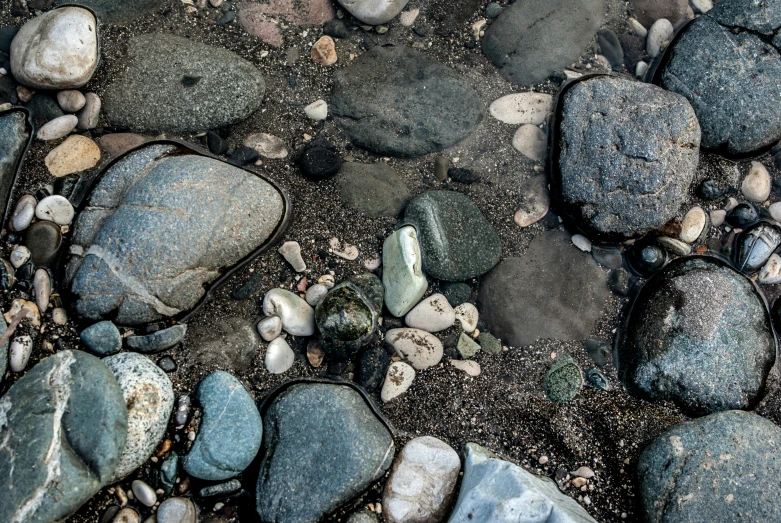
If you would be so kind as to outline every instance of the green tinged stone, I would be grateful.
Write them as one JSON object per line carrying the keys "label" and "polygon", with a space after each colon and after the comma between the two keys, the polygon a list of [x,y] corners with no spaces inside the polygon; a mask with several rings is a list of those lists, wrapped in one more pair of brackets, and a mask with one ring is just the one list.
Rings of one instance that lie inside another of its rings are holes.
{"label": "green tinged stone", "polygon": [[546,375],[544,381],[545,393],[553,403],[563,403],[571,401],[581,389],[583,384],[583,379],[580,368],[570,355],[565,354],[560,356],[552,366]]}
{"label": "green tinged stone", "polygon": [[458,341],[457,348],[462,357],[466,359],[470,358],[474,356],[480,351],[481,347],[470,337],[466,333],[461,333]]}
{"label": "green tinged stone", "polygon": [[494,336],[487,332],[481,332],[477,339],[479,343],[482,350],[491,355],[497,355],[501,354],[502,350],[502,346],[501,341]]}
{"label": "green tinged stone", "polygon": [[407,226],[399,229],[386,238],[383,247],[383,270],[382,281],[385,287],[385,303],[390,313],[399,318],[404,315],[421,300],[428,286],[427,280],[421,269],[421,255],[415,227]]}

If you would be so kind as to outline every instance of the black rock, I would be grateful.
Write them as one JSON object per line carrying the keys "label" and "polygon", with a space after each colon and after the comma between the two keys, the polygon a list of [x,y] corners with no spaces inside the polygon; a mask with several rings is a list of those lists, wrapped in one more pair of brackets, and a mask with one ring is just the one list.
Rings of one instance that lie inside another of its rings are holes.
{"label": "black rock", "polygon": [[[624,52],[621,44],[617,36],[609,29],[602,29],[597,32],[597,42],[600,47],[601,54],[607,58],[614,70],[620,70],[624,63]],[[634,69],[630,71],[634,74]]]}
{"label": "black rock", "polygon": [[611,390],[610,382],[606,376],[602,372],[595,368],[590,368],[585,371],[585,383],[589,386],[596,389],[607,391]]}
{"label": "black rock", "polygon": [[0,215],[5,216],[7,203],[28,143],[31,130],[28,125],[25,112],[16,110],[7,112],[0,117]]}
{"label": "black rock", "polygon": [[16,268],[15,275],[16,279],[23,281],[31,282],[34,276],[35,269],[35,265],[30,261],[28,261],[17,269]]}
{"label": "black rock", "polygon": [[228,157],[228,163],[241,167],[255,163],[259,159],[259,155],[258,151],[250,147],[242,146],[233,150]]}
{"label": "black rock", "polygon": [[609,343],[605,340],[594,338],[589,338],[584,341],[584,345],[589,355],[596,365],[600,367],[603,367],[611,361],[612,357],[612,350]]}
{"label": "black rock", "polygon": [[641,277],[647,278],[662,268],[669,260],[669,255],[666,250],[656,243],[652,243],[648,240],[643,240],[632,245],[627,252],[627,262],[630,268]]}
{"label": "black rock", "polygon": [[384,347],[374,347],[368,349],[361,354],[358,361],[357,370],[355,377],[356,382],[362,386],[369,392],[374,392],[378,391],[382,383],[390,363],[390,358]]}
{"label": "black rock", "polygon": [[461,183],[467,184],[471,184],[476,182],[480,180],[480,176],[476,173],[469,169],[453,167],[448,170],[448,176],[454,181]]}
{"label": "black rock", "polygon": [[624,54],[624,64],[626,68],[630,73],[634,74],[638,62],[642,60],[646,53],[646,39],[633,34],[624,33],[617,36]]}
{"label": "black rock", "polygon": [[159,477],[159,485],[167,496],[171,494],[175,485],[179,466],[179,455],[174,451],[170,451],[163,460],[161,464],[158,479]]}
{"label": "black rock", "polygon": [[703,180],[697,189],[697,195],[706,200],[715,200],[720,198],[728,192],[728,189],[721,186],[716,179],[709,178],[704,180]]}
{"label": "black rock", "polygon": [[315,145],[306,149],[301,156],[299,163],[301,169],[305,176],[316,180],[325,178],[333,175],[340,171],[342,164],[340,156],[334,151],[327,147],[319,145]]}
{"label": "black rock", "polygon": [[164,372],[169,373],[177,371],[177,365],[173,358],[169,356],[165,356],[157,360],[157,364]]}
{"label": "black rock", "polygon": [[781,244],[781,227],[763,221],[755,224],[742,231],[737,237],[733,254],[735,266],[738,270],[746,274],[751,274],[759,270]]}
{"label": "black rock", "polygon": [[459,282],[445,282],[440,285],[440,291],[446,298],[451,306],[455,307],[468,301],[471,295],[471,287],[465,283]]}
{"label": "black rock", "polygon": [[16,280],[14,267],[5,259],[0,259],[0,289],[6,291],[11,289],[14,285]]}
{"label": "black rock", "polygon": [[225,154],[228,149],[228,144],[227,140],[225,140],[214,131],[207,131],[206,136],[207,142],[207,146],[209,150],[212,154],[219,155]]}
{"label": "black rock", "polygon": [[325,23],[323,27],[323,34],[336,38],[344,39],[349,37],[349,32],[347,27],[344,21],[336,18]]}
{"label": "black rock", "polygon": [[259,291],[262,285],[262,276],[260,272],[253,272],[241,285],[232,292],[231,296],[234,300],[241,301],[249,299],[254,294]]}
{"label": "black rock", "polygon": [[759,213],[754,205],[747,203],[741,203],[728,212],[725,218],[726,223],[737,228],[744,228],[758,221],[759,219]]}
{"label": "black rock", "polygon": [[59,226],[53,222],[47,221],[37,221],[30,226],[26,232],[24,244],[30,250],[32,263],[37,267],[49,267],[56,259],[62,245],[62,234]]}

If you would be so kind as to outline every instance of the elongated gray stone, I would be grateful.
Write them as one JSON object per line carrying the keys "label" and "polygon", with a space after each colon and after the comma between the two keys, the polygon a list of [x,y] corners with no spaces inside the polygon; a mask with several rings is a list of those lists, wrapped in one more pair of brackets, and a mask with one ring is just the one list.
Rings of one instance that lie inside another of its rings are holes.
{"label": "elongated gray stone", "polygon": [[387,238],[383,245],[383,284],[385,288],[385,304],[392,315],[399,317],[405,315],[423,296],[428,286],[427,280],[421,269],[421,256],[415,228],[411,226],[406,226],[396,231]]}
{"label": "elongated gray stone", "polygon": [[5,216],[7,202],[13,183],[15,175],[20,163],[30,136],[26,123],[25,113],[21,111],[14,111],[0,116],[0,209],[2,216]]}
{"label": "elongated gray stone", "polygon": [[183,324],[179,324],[155,332],[147,335],[141,335],[129,336],[127,339],[127,346],[138,352],[145,353],[154,353],[162,351],[172,347],[179,343],[184,337],[187,331],[187,326]]}

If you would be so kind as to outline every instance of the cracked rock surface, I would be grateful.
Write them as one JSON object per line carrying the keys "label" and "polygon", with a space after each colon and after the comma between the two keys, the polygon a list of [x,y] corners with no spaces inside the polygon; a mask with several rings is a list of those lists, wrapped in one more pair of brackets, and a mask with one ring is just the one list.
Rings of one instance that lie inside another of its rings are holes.
{"label": "cracked rock surface", "polygon": [[612,77],[601,76],[578,83],[565,93],[559,130],[559,185],[562,210],[590,239],[619,240],[638,236],[661,226],[674,217],[685,200],[699,161],[700,128],[692,108],[684,97],[651,85]]}

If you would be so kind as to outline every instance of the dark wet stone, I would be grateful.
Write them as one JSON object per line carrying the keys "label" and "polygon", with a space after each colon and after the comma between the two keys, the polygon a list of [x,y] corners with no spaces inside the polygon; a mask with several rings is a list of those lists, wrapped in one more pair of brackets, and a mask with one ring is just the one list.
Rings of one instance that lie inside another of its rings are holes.
{"label": "dark wet stone", "polygon": [[675,259],[647,282],[634,301],[616,350],[616,360],[619,378],[631,394],[650,401],[672,401],[688,413],[702,414],[723,410],[753,408],[763,395],[767,375],[775,360],[776,346],[769,313],[759,292],[750,280],[733,269],[725,262],[712,257],[693,256]]}
{"label": "dark wet stone", "polygon": [[231,297],[235,300],[241,301],[249,299],[254,294],[259,291],[263,283],[261,273],[257,272],[253,272],[241,285],[232,292]]}
{"label": "dark wet stone", "polygon": [[95,354],[102,357],[109,356],[119,353],[122,348],[122,337],[117,327],[111,321],[103,321],[94,324],[83,330],[80,335],[80,339],[89,350]]}
{"label": "dark wet stone", "polygon": [[220,135],[213,131],[207,131],[206,135],[207,145],[208,148],[211,153],[217,155],[222,155],[226,153],[228,149],[228,144],[227,140],[223,139]]}
{"label": "dark wet stone", "polygon": [[159,473],[159,478],[160,488],[162,488],[166,496],[170,496],[176,483],[176,479],[179,467],[179,455],[174,451],[170,451],[162,461]]}
{"label": "dark wet stone", "polygon": [[686,0],[629,0],[629,3],[633,10],[636,18],[640,23],[648,29],[657,20],[661,18],[665,18],[675,26],[686,19],[688,3]]}
{"label": "dark wet stone", "polygon": [[702,181],[697,190],[697,195],[706,200],[716,200],[722,197],[728,192],[728,188],[720,186],[717,180],[709,178]]}
{"label": "dark wet stone", "polygon": [[759,213],[755,206],[749,203],[741,203],[728,212],[725,218],[726,223],[738,228],[744,228],[751,224],[756,223],[759,219]]}
{"label": "dark wet stone", "polygon": [[410,191],[404,182],[391,167],[383,163],[367,164],[351,163],[342,164],[337,180],[340,194],[347,206],[370,218],[391,217],[398,216],[404,209],[411,197]]}
{"label": "dark wet stone", "polygon": [[361,354],[358,361],[357,370],[355,377],[356,382],[369,392],[374,392],[379,391],[390,363],[390,358],[384,347],[374,347],[368,349]]}
{"label": "dark wet stone", "polygon": [[657,244],[653,243],[648,240],[643,240],[636,243],[629,248],[627,252],[627,262],[630,268],[639,275],[645,278],[649,277],[662,268],[668,262],[670,258],[666,250]]}
{"label": "dark wet stone", "polygon": [[157,360],[157,364],[160,369],[167,373],[171,373],[176,371],[178,367],[174,359],[170,356],[164,356]]}
{"label": "dark wet stone", "polygon": [[585,371],[585,381],[587,385],[595,389],[607,391],[611,390],[610,382],[606,376],[602,372],[595,368],[590,368]]}
{"label": "dark wet stone", "polygon": [[7,291],[11,289],[14,285],[16,281],[15,275],[15,271],[12,265],[8,261],[4,259],[0,259],[0,289]]}
{"label": "dark wet stone", "polygon": [[545,393],[552,402],[557,403],[565,403],[571,401],[575,397],[582,387],[583,383],[583,379],[580,368],[574,360],[567,354],[562,354],[556,360],[549,370],[544,379],[544,383]]}
{"label": "dark wet stone", "polygon": [[10,55],[10,50],[11,42],[18,32],[20,28],[9,26],[0,27],[0,50],[7,55]]}
{"label": "dark wet stone", "polygon": [[146,354],[160,352],[176,345],[181,342],[185,335],[187,330],[187,326],[183,324],[179,324],[145,335],[137,335],[129,336],[126,341],[128,347],[134,351]]}
{"label": "dark wet stone", "polygon": [[35,265],[29,261],[18,268],[15,272],[16,279],[22,281],[28,282],[32,282],[34,275],[35,269]]}
{"label": "dark wet stone", "polygon": [[617,269],[623,267],[623,257],[621,252],[616,246],[596,245],[592,245],[592,255],[599,264],[610,269]]}
{"label": "dark wet stone", "polygon": [[459,168],[453,167],[448,170],[448,176],[454,181],[460,183],[467,184],[471,184],[476,182],[480,180],[480,176],[472,170],[463,168]]}
{"label": "dark wet stone", "polygon": [[344,21],[336,18],[326,22],[323,26],[323,33],[331,37],[344,39],[349,37],[349,31]]}
{"label": "dark wet stone", "polygon": [[50,267],[57,258],[62,244],[62,234],[59,226],[53,222],[47,221],[37,221],[30,226],[26,231],[24,243],[31,253],[31,261],[37,267]]}
{"label": "dark wet stone", "polygon": [[228,157],[227,161],[232,165],[241,167],[253,164],[260,158],[260,156],[257,150],[253,148],[245,146],[241,146],[233,150]]}
{"label": "dark wet stone", "polygon": [[23,111],[13,111],[0,116],[0,215],[5,216],[6,206],[16,174],[22,160],[30,135],[27,127],[26,116]]}
{"label": "dark wet stone", "polygon": [[48,93],[44,92],[39,92],[28,103],[21,104],[30,111],[31,117],[36,127],[39,128],[49,121],[65,114],[60,107],[55,97]]}
{"label": "dark wet stone", "polygon": [[300,168],[305,176],[316,180],[329,177],[339,172],[342,165],[341,157],[331,148],[319,145],[315,145],[306,149],[303,153],[299,161]]}
{"label": "dark wet stone", "polygon": [[496,18],[500,14],[502,10],[502,6],[495,2],[491,2],[486,6],[485,10],[487,18],[491,19]]}
{"label": "dark wet stone", "polygon": [[135,0],[131,1],[121,0],[58,0],[57,5],[83,5],[93,10],[102,24],[121,24],[129,22],[148,14],[152,11],[156,10],[164,5],[165,0]]}
{"label": "dark wet stone", "polygon": [[469,300],[472,291],[470,286],[462,282],[445,282],[440,285],[440,291],[446,298],[451,306],[455,307]]}
{"label": "dark wet stone", "polygon": [[181,363],[193,371],[205,368],[221,368],[239,372],[249,367],[260,346],[260,338],[252,321],[238,317],[229,317],[207,326],[195,325],[191,327],[189,339],[193,340],[189,348],[188,358]]}
{"label": "dark wet stone", "polygon": [[781,228],[768,222],[759,222],[740,233],[737,237],[733,254],[735,266],[738,270],[746,274],[752,274],[760,269],[781,244]]}
{"label": "dark wet stone", "polygon": [[612,350],[610,344],[605,340],[594,338],[589,338],[584,341],[584,345],[589,355],[596,365],[600,367],[603,367],[612,361]]}
{"label": "dark wet stone", "polygon": [[602,29],[597,32],[597,42],[600,47],[601,54],[607,58],[614,70],[620,70],[624,63],[624,52],[618,37],[609,29]]}

